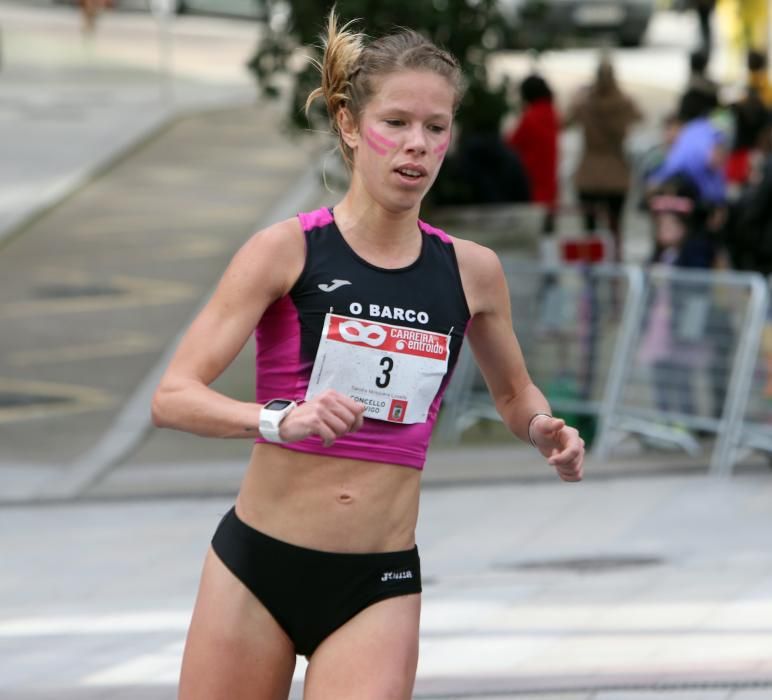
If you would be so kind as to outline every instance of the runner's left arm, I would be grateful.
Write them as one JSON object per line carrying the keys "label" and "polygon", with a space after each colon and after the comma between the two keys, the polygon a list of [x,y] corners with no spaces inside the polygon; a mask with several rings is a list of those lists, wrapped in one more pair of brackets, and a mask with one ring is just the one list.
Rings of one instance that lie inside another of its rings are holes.
{"label": "runner's left arm", "polygon": [[549,403],[543,394],[530,378],[520,346],[513,330],[509,293],[505,275],[498,257],[492,250],[466,242],[458,246],[459,258],[465,290],[473,318],[468,330],[468,340],[499,413],[510,431],[526,442],[532,442],[556,469],[563,480],[576,481],[581,479],[584,454],[584,442],[575,428],[566,425],[562,419],[552,418]]}

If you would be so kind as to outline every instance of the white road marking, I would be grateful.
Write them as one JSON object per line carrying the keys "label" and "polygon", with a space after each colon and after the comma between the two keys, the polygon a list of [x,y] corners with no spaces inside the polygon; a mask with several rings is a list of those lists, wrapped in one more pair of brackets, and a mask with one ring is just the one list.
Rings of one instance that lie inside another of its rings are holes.
{"label": "white road marking", "polygon": [[184,642],[180,641],[164,646],[155,653],[147,653],[89,675],[80,680],[79,686],[116,686],[149,684],[154,685],[174,685],[178,682],[183,650]]}
{"label": "white road marking", "polygon": [[184,633],[187,629],[191,615],[190,611],[181,612],[148,611],[128,614],[86,615],[39,617],[20,618],[0,621],[0,638],[11,638],[62,635],[78,636],[83,635],[148,633],[179,631]]}
{"label": "white road marking", "polygon": [[116,357],[154,351],[161,345],[159,340],[143,333],[126,333],[119,337],[99,343],[91,343],[83,345],[64,346],[53,348],[31,349],[12,353],[9,357],[11,364],[20,367],[69,361],[73,362],[98,358]]}
{"label": "white road marking", "polygon": [[[597,670],[601,655],[605,672],[644,672],[655,661],[675,672],[695,670],[695,663],[733,672],[748,672],[765,661],[772,641],[772,634],[760,620],[769,620],[770,601],[763,599],[736,606],[730,619],[716,615],[715,601],[673,603],[641,601],[576,605],[541,605],[536,602],[426,596],[424,604],[418,677],[423,679],[473,676],[508,677],[528,668],[530,672],[550,673],[558,656],[562,673],[591,673]],[[91,669],[80,678],[79,685],[91,686],[174,685],[178,679],[190,611],[141,611],[134,613],[17,618],[0,622],[0,639],[57,636],[50,644],[62,645],[62,637],[94,635],[130,635],[123,648],[116,646],[112,662],[97,670]],[[299,657],[293,679],[301,682],[308,666],[304,658]],[[167,634],[163,641],[151,635],[160,633]],[[169,643],[169,632],[177,639]],[[39,640],[43,650],[48,642]],[[150,635],[144,642],[140,635]]]}
{"label": "white road marking", "polygon": [[[30,404],[4,407],[0,407],[0,424],[20,420],[26,420],[54,415],[71,414],[103,408],[114,404],[114,398],[109,394],[97,388],[48,382],[29,381],[12,378],[0,377],[0,393],[5,392],[12,395],[17,394],[29,396]],[[37,405],[34,400],[36,396],[44,397]],[[46,397],[54,397],[55,401],[48,403]]]}

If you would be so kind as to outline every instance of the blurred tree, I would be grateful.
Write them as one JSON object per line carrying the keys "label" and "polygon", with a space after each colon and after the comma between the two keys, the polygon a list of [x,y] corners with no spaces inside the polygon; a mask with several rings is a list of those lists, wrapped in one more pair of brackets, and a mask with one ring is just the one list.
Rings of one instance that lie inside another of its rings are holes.
{"label": "blurred tree", "polygon": [[486,62],[492,51],[507,45],[511,30],[499,11],[497,0],[338,0],[334,3],[329,0],[261,0],[267,7],[267,15],[278,17],[282,8],[290,8],[285,23],[267,22],[265,35],[261,39],[254,55],[248,64],[264,94],[278,96],[289,90],[289,121],[297,128],[319,127],[320,112],[313,116],[310,126],[303,112],[306,96],[319,82],[318,72],[308,61],[298,61],[298,54],[304,51],[318,51],[325,18],[333,4],[342,21],[364,17],[359,28],[375,38],[402,26],[418,31],[452,53],[460,62],[468,84],[468,90],[457,115],[456,130],[461,140],[481,132],[497,132],[501,119],[509,108],[506,83],[491,86]]}

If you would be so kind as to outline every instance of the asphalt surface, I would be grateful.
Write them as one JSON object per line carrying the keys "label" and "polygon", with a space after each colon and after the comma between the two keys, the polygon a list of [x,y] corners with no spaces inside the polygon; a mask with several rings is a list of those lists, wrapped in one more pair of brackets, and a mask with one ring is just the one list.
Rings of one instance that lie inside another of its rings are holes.
{"label": "asphalt surface", "polygon": [[[601,479],[590,475],[582,485],[562,484],[555,479],[424,485],[418,537],[425,585],[416,698],[514,698],[578,700],[684,700],[760,700],[772,697],[772,558],[768,542],[772,521],[772,481],[768,474],[745,474],[724,482],[695,473]],[[99,500],[33,507],[7,506],[0,510],[0,697],[16,700],[36,698],[137,698],[157,700],[173,699],[183,643],[205,549],[218,520],[233,502],[230,497]],[[300,697],[305,663],[299,659],[293,697]],[[510,467],[516,474],[521,466],[513,459]],[[434,462],[427,473],[442,467]]]}
{"label": "asphalt surface", "polygon": [[147,395],[178,336],[208,296],[231,256],[261,225],[296,213],[317,196],[316,159],[318,141],[293,142],[284,132],[281,106],[257,100],[253,80],[242,66],[257,42],[255,25],[199,18],[181,19],[173,32],[173,73],[154,64],[162,53],[158,24],[149,16],[108,14],[95,37],[83,40],[77,14],[69,7],[27,9],[8,3],[0,5],[5,49],[2,148],[13,155],[0,168],[0,290],[0,316],[4,331],[0,340],[0,500],[64,497],[85,491],[92,481],[139,443],[148,426]]}
{"label": "asphalt surface", "polygon": [[[13,157],[0,159],[0,636],[0,697],[12,699],[172,698],[203,552],[219,516],[232,503],[250,445],[149,429],[148,398],[178,336],[210,293],[230,256],[260,225],[336,198],[317,184],[321,141],[293,141],[282,131],[279,108],[255,99],[254,85],[242,66],[255,44],[254,25],[194,17],[176,20],[166,39],[158,24],[143,14],[107,14],[95,38],[84,43],[71,8],[0,2],[4,55],[0,84],[0,149]],[[748,460],[731,480],[706,477],[709,444],[698,458],[626,446],[610,461],[589,460],[585,483],[561,485],[527,446],[481,430],[459,447],[434,445],[427,464],[418,537],[426,580],[417,698],[529,697],[568,700],[759,700],[772,697],[772,582],[770,474],[764,461]],[[655,119],[682,76],[668,62],[682,53],[692,27],[686,19],[666,15],[655,29],[654,47],[619,58]],[[587,77],[593,51],[546,58],[555,80],[567,88]],[[233,396],[252,398],[252,359],[249,345],[217,386]],[[647,241],[632,229],[630,255],[642,255]],[[501,59],[516,75],[526,63],[523,56]],[[299,663],[293,695],[300,698],[303,666]],[[564,142],[568,156],[577,145],[569,135]]]}

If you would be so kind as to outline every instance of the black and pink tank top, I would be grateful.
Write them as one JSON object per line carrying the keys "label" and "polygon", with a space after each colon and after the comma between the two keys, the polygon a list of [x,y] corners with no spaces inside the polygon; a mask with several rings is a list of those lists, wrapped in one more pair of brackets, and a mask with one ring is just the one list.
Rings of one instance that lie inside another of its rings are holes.
{"label": "black and pink tank top", "polygon": [[366,405],[364,425],[359,431],[344,436],[327,448],[317,436],[281,446],[295,451],[397,464],[422,469],[444,391],[456,362],[470,317],[452,241],[444,232],[418,221],[423,241],[419,258],[407,268],[379,269],[358,256],[342,237],[330,208],[298,215],[306,240],[306,266],[289,293],[267,308],[256,330],[257,368],[257,400],[260,404],[277,397],[303,401],[331,387]]}

